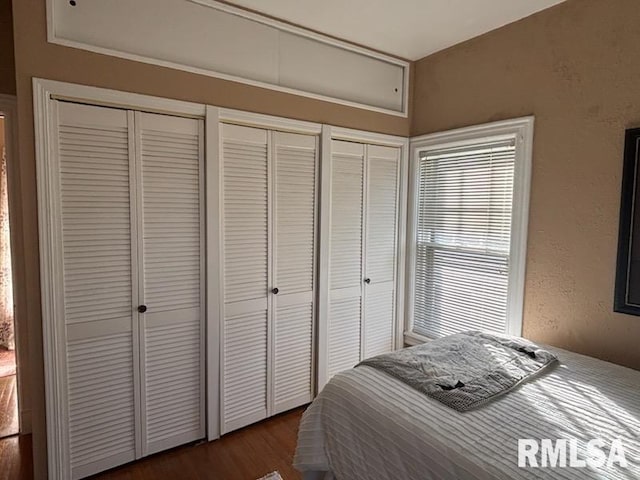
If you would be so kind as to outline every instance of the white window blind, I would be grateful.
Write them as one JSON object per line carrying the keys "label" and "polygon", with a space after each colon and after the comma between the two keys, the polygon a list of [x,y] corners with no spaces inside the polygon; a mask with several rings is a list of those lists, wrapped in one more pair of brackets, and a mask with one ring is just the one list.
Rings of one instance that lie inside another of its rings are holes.
{"label": "white window blind", "polygon": [[427,150],[419,153],[414,308],[413,332],[428,337],[438,337],[465,330],[478,329],[491,332],[504,333],[507,329],[511,232],[515,158],[515,142],[511,140],[479,143],[466,147]]}

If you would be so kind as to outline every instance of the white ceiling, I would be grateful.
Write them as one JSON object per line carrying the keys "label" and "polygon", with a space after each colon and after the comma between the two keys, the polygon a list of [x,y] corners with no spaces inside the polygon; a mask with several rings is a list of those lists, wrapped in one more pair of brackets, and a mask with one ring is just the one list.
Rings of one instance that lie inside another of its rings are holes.
{"label": "white ceiling", "polygon": [[251,9],[330,35],[411,60],[415,60],[520,19],[559,3],[565,0],[326,0],[227,0],[227,2]]}

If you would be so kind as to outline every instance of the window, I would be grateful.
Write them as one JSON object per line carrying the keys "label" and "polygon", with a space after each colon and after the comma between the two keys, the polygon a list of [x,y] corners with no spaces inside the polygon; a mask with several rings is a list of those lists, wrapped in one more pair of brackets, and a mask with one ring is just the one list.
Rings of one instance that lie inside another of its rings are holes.
{"label": "window", "polygon": [[412,140],[413,209],[411,213],[413,221],[409,237],[410,270],[407,342],[438,337],[466,330],[475,329],[496,333],[521,334],[524,276],[533,118],[525,118],[425,136]]}

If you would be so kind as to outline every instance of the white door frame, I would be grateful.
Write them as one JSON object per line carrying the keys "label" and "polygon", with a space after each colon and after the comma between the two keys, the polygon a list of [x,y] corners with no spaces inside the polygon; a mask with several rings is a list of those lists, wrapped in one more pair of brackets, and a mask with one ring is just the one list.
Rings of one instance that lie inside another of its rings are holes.
{"label": "white door frame", "polygon": [[410,178],[409,187],[407,239],[407,259],[405,335],[405,343],[412,345],[429,341],[427,337],[413,332],[415,291],[416,245],[419,177],[418,173],[420,152],[427,150],[463,146],[491,140],[514,140],[516,144],[511,237],[508,305],[507,309],[507,331],[509,335],[521,336],[522,330],[529,206],[532,169],[532,156],[535,116],[526,116],[433,133],[410,138],[411,156],[409,174]]}
{"label": "white door frame", "polygon": [[[218,272],[208,280],[210,300],[208,310],[209,340],[209,367],[211,367],[215,358],[216,369],[210,368],[208,372],[209,382],[220,382],[217,398],[209,399],[209,433],[209,440],[216,438],[225,433],[222,420],[223,415],[221,398],[224,394],[220,379],[224,351],[220,343],[224,342],[222,324],[224,317],[224,257],[223,238],[224,234],[223,215],[223,199],[222,142],[220,125],[224,123],[258,128],[270,131],[276,131],[310,135],[320,137],[322,130],[322,124],[223,108],[207,107],[207,173],[208,191],[213,190],[209,200],[207,218],[208,250],[208,272]],[[314,358],[312,362],[312,375],[315,374],[316,363]],[[314,314],[314,326],[319,323],[315,309]],[[316,196],[316,205],[320,204],[319,192]],[[210,437],[213,431],[217,432],[217,437]],[[217,412],[214,430],[213,426],[215,412]],[[271,371],[272,366],[269,362],[266,367]],[[316,219],[316,231],[319,227],[319,223]],[[319,237],[316,233],[316,242]],[[273,186],[269,185],[269,191]]]}
{"label": "white door frame", "polygon": [[[59,213],[49,207],[58,194],[59,188],[48,166],[53,153],[50,141],[55,138],[52,130],[51,115],[54,100],[65,100],[101,106],[107,106],[165,114],[205,119],[207,125],[217,124],[217,117],[208,122],[207,113],[212,113],[205,105],[150,96],[35,78],[33,83],[36,162],[38,203],[40,269],[46,408],[48,473],[50,479],[59,480],[70,478],[70,467],[66,423],[66,393],[60,386],[66,384],[61,377],[64,371],[64,357],[57,347],[64,325],[61,320],[64,315],[62,300],[54,287],[61,282],[62,274],[58,266],[60,247],[54,239],[60,238],[56,231]],[[208,439],[218,438],[216,416],[208,414]],[[218,383],[209,381],[206,387],[207,399],[217,398]],[[217,364],[215,359],[206,365],[215,372],[208,375],[215,379]],[[205,147],[205,168],[208,155],[207,149],[211,146],[208,142]],[[211,304],[211,299],[207,290],[206,304]],[[205,193],[207,210],[211,201]],[[208,269],[204,277],[212,277]]]}
{"label": "white door frame", "polygon": [[218,228],[221,204],[219,196],[220,189],[210,188],[221,183],[218,169],[219,149],[219,123],[224,122],[294,132],[320,135],[320,124],[240,111],[201,104],[38,78],[33,78],[33,91],[39,228],[40,270],[47,429],[47,452],[49,477],[53,480],[69,478],[68,443],[64,427],[67,421],[65,411],[66,395],[59,387],[62,373],[60,352],[55,349],[60,334],[54,326],[61,326],[61,306],[53,288],[60,274],[54,267],[58,248],[51,241],[57,213],[50,210],[49,206],[58,189],[50,177],[47,167],[51,154],[49,143],[52,136],[50,117],[52,100],[65,100],[99,106],[115,107],[157,113],[205,119],[205,189],[207,253],[205,270],[206,284],[206,384],[207,438],[210,442],[220,437],[219,388],[220,321],[222,292],[222,275],[221,240]]}
{"label": "white door frame", "polygon": [[18,397],[19,421],[19,433],[31,433],[31,412],[27,386],[25,380],[24,372],[29,372],[27,336],[22,334],[27,316],[23,314],[26,303],[23,292],[25,292],[24,283],[18,280],[24,280],[24,275],[16,275],[27,271],[23,262],[25,257],[22,252],[23,244],[20,238],[22,234],[22,228],[18,228],[18,219],[22,218],[21,212],[20,189],[14,187],[20,184],[20,165],[18,153],[18,139],[17,100],[15,96],[11,95],[0,94],[0,115],[4,116],[5,145],[10,232],[14,316],[13,320],[14,326],[15,349],[17,369],[16,373]]}
{"label": "white door frame", "polygon": [[320,213],[319,265],[318,322],[317,332],[318,358],[316,391],[320,392],[329,379],[326,361],[328,349],[328,319],[329,263],[329,254],[331,215],[331,140],[341,140],[371,145],[395,147],[401,149],[398,179],[397,246],[397,256],[395,281],[396,295],[394,337],[394,348],[403,348],[405,285],[405,262],[408,176],[409,138],[359,130],[323,125],[321,157],[321,187],[319,204],[321,208]]}
{"label": "white door frame", "polygon": [[[65,412],[66,394],[59,388],[64,360],[56,348],[59,331],[54,327],[63,325],[57,320],[63,315],[60,299],[55,296],[54,284],[61,278],[57,266],[58,245],[53,244],[57,216],[49,207],[59,188],[52,180],[47,167],[51,156],[50,141],[53,137],[50,119],[53,100],[65,100],[99,106],[108,106],[157,113],[205,119],[205,187],[207,254],[205,271],[206,285],[206,383],[207,440],[214,440],[220,437],[220,329],[223,304],[222,238],[219,226],[222,205],[219,186],[221,181],[219,169],[220,153],[219,124],[223,122],[281,131],[321,136],[320,187],[317,200],[320,209],[318,222],[319,260],[317,269],[319,275],[316,319],[321,319],[323,262],[326,252],[323,240],[327,232],[329,211],[326,207],[328,183],[322,181],[327,175],[327,157],[330,153],[330,140],[333,138],[402,148],[399,186],[397,286],[396,299],[396,346],[402,346],[404,300],[405,238],[408,170],[408,138],[335,127],[189,102],[44,79],[33,78],[33,90],[38,209],[40,271],[47,430],[47,451],[49,479],[58,480],[69,478],[69,451],[64,426],[67,421]],[[317,320],[317,337],[322,338],[323,322]],[[321,376],[322,365],[318,363],[316,373]],[[12,242],[18,243],[16,237],[12,233]],[[0,97],[0,112],[4,105]],[[19,203],[14,200],[14,210]],[[12,145],[17,146],[16,136]],[[323,348],[319,342],[316,349]]]}

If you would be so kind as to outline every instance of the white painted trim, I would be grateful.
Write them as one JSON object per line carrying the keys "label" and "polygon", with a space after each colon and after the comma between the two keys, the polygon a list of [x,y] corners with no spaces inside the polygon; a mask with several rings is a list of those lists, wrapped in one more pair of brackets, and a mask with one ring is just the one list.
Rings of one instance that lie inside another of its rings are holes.
{"label": "white painted trim", "polygon": [[322,124],[298,120],[231,109],[219,109],[219,122],[246,126],[286,132],[314,135],[319,135],[322,130]]}
{"label": "white painted trim", "polygon": [[415,239],[417,227],[417,186],[418,180],[417,167],[420,152],[433,148],[449,148],[467,145],[487,140],[515,139],[516,143],[512,227],[510,254],[509,289],[507,311],[507,333],[518,336],[522,335],[522,329],[527,237],[532,160],[534,116],[513,119],[495,122],[410,138],[411,162],[409,175],[410,181],[407,244],[407,264],[406,325],[405,342],[410,343],[424,337],[413,333],[413,313],[415,282]]}
{"label": "white painted trim", "polygon": [[59,180],[57,176],[55,146],[56,138],[52,131],[53,99],[61,99],[83,103],[198,118],[204,118],[207,108],[203,105],[137,94],[34,78],[33,83],[36,163],[38,204],[41,293],[44,355],[48,471],[49,478],[54,480],[71,478],[67,432],[68,419],[66,394],[61,387],[66,369],[66,362],[63,354],[56,349],[62,343],[59,339],[64,337],[63,302],[56,295],[55,285],[62,284],[62,262],[60,255],[61,233],[58,226],[59,212]]}
{"label": "white painted trim", "polygon": [[[87,86],[33,78],[40,247],[43,330],[45,369],[48,457],[49,476],[53,479],[69,478],[69,452],[63,447],[68,444],[64,427],[67,423],[66,396],[57,386],[65,370],[64,358],[56,353],[57,338],[65,332],[50,329],[63,314],[59,300],[54,297],[53,285],[60,281],[59,259],[55,258],[56,244],[51,242],[52,235],[59,235],[55,228],[58,211],[50,208],[51,200],[57,198],[57,178],[51,178],[49,169],[54,150],[50,148],[51,130],[50,116],[54,98],[81,103],[206,119],[205,172],[206,182],[207,290],[207,361],[207,436],[209,440],[218,439],[221,433],[222,397],[220,365],[223,349],[221,344],[223,307],[222,231],[219,227],[222,217],[222,182],[221,147],[219,129],[221,121],[275,130],[320,136],[322,159],[319,164],[318,226],[319,250],[317,319],[327,318],[326,288],[323,295],[323,287],[328,280],[328,239],[330,220],[330,167],[331,139],[335,138],[372,144],[402,147],[402,184],[407,182],[408,139],[399,137],[336,127],[186,102]],[[404,235],[401,223],[398,241],[398,265],[397,298],[403,293],[402,277]],[[317,321],[316,359],[326,350],[326,322]],[[326,366],[316,360],[317,383],[316,394],[322,386],[321,379],[326,377]],[[406,217],[402,212],[407,198],[404,190],[400,198],[399,221],[404,222]],[[400,298],[396,318],[403,318]]]}
{"label": "white painted trim", "polygon": [[528,232],[533,151],[534,117],[529,117],[528,121],[522,122],[519,126],[516,138],[516,157],[514,179],[514,189],[513,208],[516,213],[512,219],[511,254],[511,263],[509,283],[510,287],[510,292],[508,308],[509,330],[510,335],[522,336],[524,298]]}
{"label": "white painted trim", "polygon": [[[415,239],[417,230],[418,193],[418,182],[419,178],[418,169],[418,162],[414,161],[415,154],[411,153],[408,166],[407,205],[407,219],[405,273],[406,277],[405,286],[405,295],[404,344],[413,345],[411,335],[413,335],[414,301],[415,285],[416,247]],[[413,144],[410,143],[410,149],[413,153]]]}
{"label": "white painted trim", "polygon": [[198,118],[204,118],[206,107],[202,104],[115,90],[38,78],[34,78],[34,87],[36,83],[43,91],[47,98],[52,98],[94,105],[139,110],[144,112],[166,114]]}
{"label": "white painted trim", "polygon": [[188,0],[192,2],[256,21],[282,30],[289,31],[298,35],[361,54],[401,67],[403,71],[403,98],[401,111],[371,106],[364,104],[312,93],[296,89],[248,79],[215,71],[120,51],[108,48],[100,47],[81,42],[58,38],[55,33],[54,23],[53,0],[47,0],[46,6],[47,14],[47,41],[51,43],[92,52],[163,67],[170,68],[244,84],[342,105],[405,118],[408,117],[410,62],[377,52],[326,36],[260,15],[214,0]]}
{"label": "white painted trim", "polygon": [[[216,344],[218,372],[218,392],[216,401],[218,405],[217,411],[211,410],[212,402],[209,403],[210,410],[208,414],[217,416],[217,433],[218,437],[228,432],[224,417],[225,405],[224,397],[225,389],[224,374],[223,370],[225,353],[225,325],[224,321],[225,315],[224,250],[224,178],[223,143],[221,123],[221,109],[216,108],[215,114],[219,119],[214,131],[208,132],[215,136],[215,148],[207,152],[212,156],[207,158],[207,167],[215,172],[209,173],[211,181],[207,186],[207,195],[212,201],[212,211],[207,220],[215,222],[208,226],[208,231],[214,230],[208,241],[209,252],[214,256],[213,261],[217,270],[216,283],[211,285],[217,287],[216,304],[211,306],[214,315],[214,327],[217,332],[217,337],[210,340]],[[212,360],[208,360],[210,366]],[[210,434],[208,439],[212,439]]]}
{"label": "white painted trim", "polygon": [[[201,389],[199,410],[200,422],[198,438],[203,438],[208,436],[207,408],[208,388],[216,388],[215,384],[209,385],[208,380],[207,348],[208,318],[208,292],[207,288],[208,268],[207,227],[206,163],[208,143],[206,133],[208,108],[205,110],[205,119],[198,119],[199,165],[199,214],[200,220],[199,224],[200,234],[200,280],[199,284],[200,290],[200,308],[199,312],[200,328],[200,340],[199,344],[200,352],[199,358],[200,364],[200,385]],[[211,367],[215,370],[215,364]]]}
{"label": "white painted trim", "polygon": [[[112,56],[132,61],[185,71],[189,73],[197,74],[274,91],[313,99],[345,106],[393,116],[408,118],[407,107],[400,112],[379,107],[375,107],[360,103],[335,98],[287,87],[283,87],[271,84],[204,69],[151,58],[95,46],[79,42],[55,38],[48,42],[71,48],[81,49],[95,53]],[[405,86],[409,81],[409,73],[410,65],[405,68]],[[404,90],[408,92],[406,85]]]}
{"label": "white painted trim", "polygon": [[56,227],[59,212],[56,207],[59,188],[52,165],[56,158],[52,151],[51,118],[55,105],[50,100],[50,95],[45,85],[34,79],[33,86],[35,126],[35,138],[38,207],[42,321],[45,385],[47,440],[48,477],[52,480],[63,480],[71,477],[69,457],[67,425],[67,398],[63,387],[66,383],[63,378],[66,367],[62,353],[57,351],[60,334],[65,335],[60,330],[62,310],[55,286],[59,284],[61,273],[61,261],[59,257],[60,233]]}
{"label": "white painted trim", "polygon": [[361,229],[361,242],[360,246],[361,254],[361,259],[360,268],[361,272],[359,285],[360,291],[360,332],[359,355],[359,361],[364,360],[365,355],[367,323],[366,318],[367,309],[366,308],[368,291],[372,289],[364,281],[368,276],[367,268],[368,224],[370,197],[369,172],[370,168],[369,145],[364,143],[362,165],[362,201],[360,213]]}
{"label": "white painted trim", "polygon": [[267,131],[267,255],[267,311],[266,378],[266,414],[268,418],[274,415],[274,396],[275,347],[275,315],[277,300],[272,292],[276,275],[277,256],[276,231],[277,213],[275,209],[276,185],[276,163],[275,152],[274,131]]}
{"label": "white painted trim", "polygon": [[404,137],[379,133],[339,127],[331,127],[331,138],[335,140],[341,140],[368,144],[395,147],[408,148],[408,138]]}
{"label": "white painted trim", "polygon": [[404,330],[406,279],[406,249],[407,227],[408,194],[409,138],[404,138],[400,153],[398,202],[397,223],[398,227],[396,251],[397,252],[396,275],[396,315],[395,348],[403,348],[404,344],[403,334]]}
{"label": "white painted trim", "polygon": [[314,207],[314,237],[313,260],[313,289],[312,324],[311,367],[311,382],[310,401],[312,401],[318,393],[316,378],[318,370],[318,343],[317,341],[319,317],[318,310],[319,267],[320,235],[320,217],[321,181],[320,176],[321,168],[320,164],[321,160],[321,155],[322,133],[316,137],[315,148],[315,167],[314,176],[315,184]]}
{"label": "white painted trim", "polygon": [[[216,137],[216,147],[207,151],[207,168],[215,170],[215,178],[208,177],[209,185],[206,191],[209,195],[215,185],[215,197],[216,205],[211,207],[214,215],[208,215],[208,231],[214,230],[210,237],[216,245],[209,244],[209,251],[215,255],[213,262],[218,270],[217,285],[213,286],[217,292],[215,319],[217,332],[217,338],[209,340],[217,342],[218,351],[217,355],[218,363],[216,367],[219,373],[218,411],[217,415],[218,427],[218,437],[240,427],[225,426],[224,409],[224,383],[221,379],[223,375],[224,355],[224,247],[223,243],[224,233],[224,190],[223,186],[224,174],[222,130],[219,125],[232,124],[257,128],[267,131],[268,195],[268,247],[269,252],[267,310],[268,327],[267,344],[267,394],[266,417],[276,414],[276,406],[274,398],[274,381],[273,377],[274,351],[275,311],[273,307],[273,295],[270,290],[275,287],[274,283],[277,251],[275,242],[276,214],[273,204],[276,193],[275,178],[275,131],[309,135],[319,137],[322,130],[321,124],[231,109],[218,108],[217,113],[218,124],[213,132],[207,131],[207,138]],[[312,372],[315,372],[315,358],[312,362]],[[210,416],[214,412],[210,403]],[[311,349],[315,355],[315,346]],[[317,195],[316,202],[320,202]]]}
{"label": "white painted trim", "polygon": [[406,331],[404,335],[404,345],[412,346],[428,342],[433,339],[419,334],[413,333],[415,332]]}
{"label": "white painted trim", "polygon": [[220,357],[222,301],[222,259],[220,254],[222,242],[221,232],[218,226],[221,217],[220,180],[218,167],[220,146],[219,141],[219,108],[207,106],[205,126],[205,171],[206,225],[206,248],[207,252],[206,279],[207,300],[206,305],[207,310],[206,333],[207,417],[207,440],[211,441],[220,438]]}
{"label": "white painted trim", "polygon": [[318,274],[317,341],[317,364],[316,393],[320,392],[328,380],[328,342],[329,294],[329,275],[331,208],[331,153],[332,127],[328,125],[323,125],[321,138],[320,165],[320,190],[318,198],[320,208],[319,217],[319,230],[318,239],[319,243]]}
{"label": "white painted trim", "polygon": [[19,237],[22,232],[15,228],[16,224],[14,219],[21,218],[21,204],[19,195],[20,189],[13,187],[19,185],[19,174],[18,135],[17,102],[16,96],[0,94],[0,114],[4,117],[5,145],[10,232],[12,274],[14,314],[14,335],[16,362],[16,373],[18,396],[19,424],[19,433],[24,434],[31,432],[31,410],[24,407],[24,400],[28,398],[27,380],[23,375],[25,370],[29,371],[28,364],[28,343],[26,333],[26,325],[22,325],[28,317],[20,308],[23,304],[27,308],[28,301],[20,302],[26,291],[24,284],[17,282],[17,271],[25,272],[24,255],[19,254],[23,244]]}
{"label": "white painted trim", "polygon": [[[328,347],[329,289],[331,208],[332,140],[350,141],[367,145],[379,145],[400,148],[400,154],[398,175],[397,252],[395,282],[395,293],[396,297],[395,310],[394,341],[396,348],[403,347],[403,327],[405,315],[405,302],[406,226],[409,138],[366,131],[323,125],[321,140],[322,144],[321,153],[320,229],[319,246],[318,309],[317,343],[318,347],[317,362],[317,392],[320,392],[329,379],[328,374]],[[366,227],[364,218],[366,217],[366,203],[363,203],[363,252],[362,278],[365,279],[365,247]],[[368,192],[366,173],[363,179],[363,202]],[[368,152],[365,147],[364,167],[367,171],[368,161]],[[363,287],[362,314],[364,319],[364,289]],[[361,329],[361,348],[365,348],[362,342],[365,335]]]}
{"label": "white painted trim", "polygon": [[[130,220],[130,239],[137,239],[137,243],[131,245],[131,256],[132,306],[137,306],[143,303],[144,299],[144,271],[144,237],[137,232],[144,232],[144,213],[142,209],[143,202],[141,148],[140,142],[141,134],[136,131],[136,126],[140,121],[140,112],[127,111],[127,131],[129,146],[128,158],[129,162]],[[140,352],[144,352],[146,339],[144,334],[146,323],[144,315],[137,312],[132,312],[132,329],[131,336],[133,356],[134,413],[136,422],[134,427],[135,447],[135,458],[141,458],[148,442],[143,433],[146,429],[146,390],[139,387],[146,384],[146,373],[142,365],[142,356]]]}
{"label": "white painted trim", "polygon": [[439,149],[440,147],[448,148],[455,147],[467,144],[472,144],[485,137],[498,137],[502,135],[513,138],[516,133],[533,127],[534,120],[535,116],[527,116],[518,118],[499,121],[465,127],[439,132],[412,137],[409,139],[412,150],[419,148],[424,149],[437,145]]}

